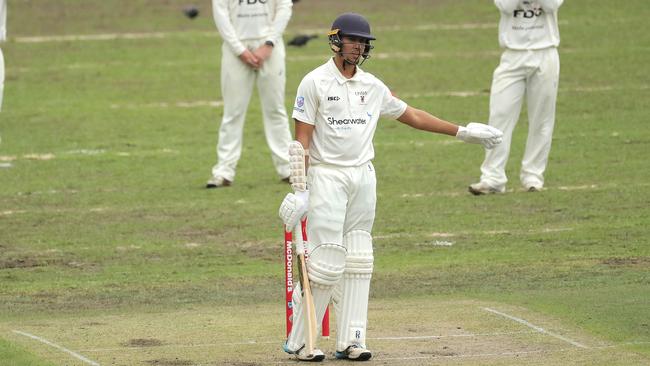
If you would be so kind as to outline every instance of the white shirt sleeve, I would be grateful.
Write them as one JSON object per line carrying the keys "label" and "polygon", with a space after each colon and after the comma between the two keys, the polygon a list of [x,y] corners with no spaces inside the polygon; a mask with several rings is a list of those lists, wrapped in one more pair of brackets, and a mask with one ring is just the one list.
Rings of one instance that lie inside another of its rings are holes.
{"label": "white shirt sleeve", "polygon": [[393,96],[389,88],[384,84],[383,87],[383,92],[381,108],[380,115],[392,119],[396,119],[400,117],[405,111],[407,107],[407,103]]}
{"label": "white shirt sleeve", "polygon": [[213,10],[213,17],[218,30],[222,38],[230,47],[235,55],[240,55],[245,51],[245,47],[238,38],[235,30],[230,18],[230,12],[227,0],[212,0]]}
{"label": "white shirt sleeve", "polygon": [[303,78],[298,88],[297,94],[293,109],[292,118],[305,123],[313,125],[315,124],[318,110],[320,102],[317,93],[315,81],[310,73]]}
{"label": "white shirt sleeve", "polygon": [[272,28],[271,40],[275,43],[282,42],[282,35],[284,32],[292,14],[292,6],[293,4],[291,0],[278,0],[277,2],[275,14],[272,25],[271,30]]}

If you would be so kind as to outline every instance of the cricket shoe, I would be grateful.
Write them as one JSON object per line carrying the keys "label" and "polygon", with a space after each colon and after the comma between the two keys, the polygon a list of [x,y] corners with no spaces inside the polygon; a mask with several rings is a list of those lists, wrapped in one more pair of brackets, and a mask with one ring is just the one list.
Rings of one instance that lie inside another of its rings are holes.
{"label": "cricket shoe", "polygon": [[365,361],[369,360],[372,356],[371,351],[360,346],[356,345],[351,345],[343,351],[336,351],[334,356],[338,359],[345,359],[353,361]]}
{"label": "cricket shoe", "polygon": [[468,187],[468,191],[474,195],[492,194],[497,193],[504,193],[505,191],[505,187],[496,188],[491,186],[485,182],[479,182],[477,183],[472,184]]}
{"label": "cricket shoe", "polygon": [[530,183],[526,183],[528,184],[524,184],[524,187],[525,191],[530,192],[539,192],[543,190],[542,185],[540,184]]}
{"label": "cricket shoe", "polygon": [[206,186],[207,189],[225,187],[231,186],[232,182],[222,177],[212,177],[207,181]]}
{"label": "cricket shoe", "polygon": [[314,349],[312,354],[308,354],[304,345],[297,351],[291,351],[288,346],[286,342],[283,346],[283,350],[287,353],[295,355],[298,360],[300,361],[315,362],[319,362],[324,360],[325,356],[322,351],[318,349]]}

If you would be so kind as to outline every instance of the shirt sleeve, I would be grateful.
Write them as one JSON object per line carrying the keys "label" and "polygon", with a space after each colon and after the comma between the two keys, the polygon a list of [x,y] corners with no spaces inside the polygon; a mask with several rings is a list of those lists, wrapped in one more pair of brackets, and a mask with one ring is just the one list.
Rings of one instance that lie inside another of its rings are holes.
{"label": "shirt sleeve", "polygon": [[229,16],[229,8],[226,0],[212,0],[213,10],[213,17],[217,28],[224,42],[227,43],[236,55],[240,55],[245,51],[245,47],[242,42],[238,38],[236,32]]}
{"label": "shirt sleeve", "polygon": [[299,86],[293,108],[292,118],[308,124],[315,125],[316,117],[319,105],[319,100],[314,79],[313,79],[310,74],[304,77]]}
{"label": "shirt sleeve", "polygon": [[407,107],[407,103],[394,96],[388,87],[384,84],[382,88],[383,90],[381,109],[381,117],[387,117],[391,119],[397,119],[405,112]]}
{"label": "shirt sleeve", "polygon": [[278,0],[274,18],[273,20],[271,37],[273,42],[276,43],[282,42],[282,35],[284,32],[292,14],[292,6],[293,4],[291,0]]}

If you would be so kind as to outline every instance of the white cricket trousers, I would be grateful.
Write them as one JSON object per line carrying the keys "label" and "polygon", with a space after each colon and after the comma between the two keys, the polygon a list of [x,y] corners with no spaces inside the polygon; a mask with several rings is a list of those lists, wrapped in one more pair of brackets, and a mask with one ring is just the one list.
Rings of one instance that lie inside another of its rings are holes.
{"label": "white cricket trousers", "polygon": [[313,251],[314,247],[324,243],[343,245],[343,236],[347,233],[354,230],[362,230],[371,234],[375,216],[376,202],[376,178],[374,168],[371,161],[357,167],[343,167],[321,164],[310,166],[308,173],[308,184],[310,192],[309,201],[308,224],[309,251]]}
{"label": "white cricket trousers", "polygon": [[[236,166],[241,156],[244,124],[247,111],[255,83],[261,100],[265,137],[272,154],[272,160],[278,175],[282,178],[288,177],[290,173],[289,166],[288,147],[291,140],[288,117],[284,103],[286,78],[285,65],[285,50],[282,42],[277,42],[269,59],[265,61],[262,68],[256,71],[247,66],[231,50],[225,43],[222,47],[221,80],[221,90],[224,103],[224,110],[218,138],[217,151],[218,162],[212,169],[212,175],[216,177],[220,176],[228,180],[233,181],[235,177]],[[249,50],[253,50],[261,45],[264,40],[245,43]]]}
{"label": "white cricket trousers", "polygon": [[529,127],[527,140],[520,173],[520,181],[524,187],[534,186],[542,188],[544,181],[544,175],[550,151],[554,126],[560,65],[558,52],[555,47],[538,50],[507,50],[503,52],[499,65],[494,72],[490,97],[490,109],[489,124],[504,132],[503,142],[490,150],[486,150],[485,159],[481,167],[481,180],[496,188],[506,187],[507,179],[505,170],[509,155],[513,131],[518,121],[524,98],[527,97]]}

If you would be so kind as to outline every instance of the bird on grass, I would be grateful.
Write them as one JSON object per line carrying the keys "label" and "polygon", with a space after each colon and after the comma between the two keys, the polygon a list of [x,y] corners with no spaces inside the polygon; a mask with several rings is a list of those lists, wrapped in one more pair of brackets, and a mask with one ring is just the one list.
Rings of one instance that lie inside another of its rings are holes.
{"label": "bird on grass", "polygon": [[319,37],[316,35],[298,35],[288,42],[288,45],[293,46],[301,47],[306,45],[310,40]]}

